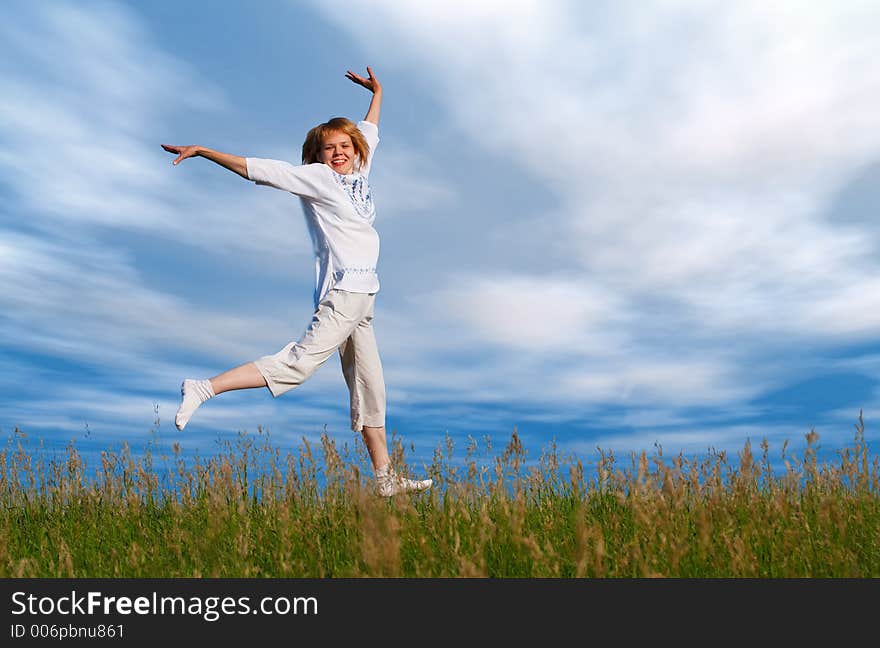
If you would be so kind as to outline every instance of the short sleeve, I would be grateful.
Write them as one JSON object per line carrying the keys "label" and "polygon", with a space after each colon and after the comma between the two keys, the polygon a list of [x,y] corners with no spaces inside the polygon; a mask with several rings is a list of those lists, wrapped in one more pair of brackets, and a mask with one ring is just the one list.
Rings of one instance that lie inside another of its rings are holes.
{"label": "short sleeve", "polygon": [[328,197],[333,188],[327,165],[318,163],[303,165],[294,165],[288,162],[275,160],[249,157],[246,161],[248,178],[257,184],[269,186],[292,193],[303,198],[314,200],[320,200]]}
{"label": "short sleeve", "polygon": [[363,135],[369,148],[369,152],[367,160],[360,170],[363,175],[368,175],[371,165],[374,152],[379,141],[378,130],[378,126],[368,121],[359,121],[357,127]]}

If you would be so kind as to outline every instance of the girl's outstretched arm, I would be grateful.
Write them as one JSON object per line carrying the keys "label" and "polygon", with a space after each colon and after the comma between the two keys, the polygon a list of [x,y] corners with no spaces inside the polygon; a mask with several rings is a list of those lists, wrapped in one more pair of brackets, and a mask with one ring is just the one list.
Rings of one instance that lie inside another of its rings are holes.
{"label": "girl's outstretched arm", "polygon": [[200,146],[176,146],[161,144],[163,149],[178,156],[172,163],[176,165],[183,160],[191,157],[200,156],[212,161],[236,173],[246,179],[250,179],[247,172],[247,165],[244,157],[223,153]]}
{"label": "girl's outstretched arm", "polygon": [[362,77],[349,70],[346,75],[350,80],[370,90],[373,94],[369,108],[364,120],[372,123],[378,127],[382,97],[382,89],[381,85],[374,75],[372,70],[368,65],[367,70],[369,78]]}

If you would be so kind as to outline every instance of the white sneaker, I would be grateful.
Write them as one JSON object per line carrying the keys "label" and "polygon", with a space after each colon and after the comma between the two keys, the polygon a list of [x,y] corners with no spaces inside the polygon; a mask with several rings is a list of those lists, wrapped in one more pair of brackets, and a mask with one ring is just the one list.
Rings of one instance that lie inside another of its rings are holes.
{"label": "white sneaker", "polygon": [[432,487],[433,483],[433,479],[419,480],[414,480],[405,478],[398,475],[393,469],[389,469],[386,473],[377,473],[376,479],[378,495],[385,497],[390,497],[396,494],[410,492],[418,492],[426,490]]}

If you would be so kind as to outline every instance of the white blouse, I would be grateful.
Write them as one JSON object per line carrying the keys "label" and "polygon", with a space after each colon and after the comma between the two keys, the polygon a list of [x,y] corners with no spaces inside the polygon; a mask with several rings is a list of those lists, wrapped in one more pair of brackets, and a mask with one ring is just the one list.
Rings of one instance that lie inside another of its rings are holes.
{"label": "white blouse", "polygon": [[379,249],[379,235],[373,227],[375,212],[368,176],[375,148],[379,141],[377,125],[363,120],[356,125],[364,136],[369,147],[368,158],[359,170],[347,175],[338,174],[325,163],[294,165],[283,161],[246,157],[248,177],[257,184],[269,186],[289,192],[300,197],[315,255],[316,279],[314,298],[316,308],[328,291],[334,288],[359,293],[374,293],[379,291],[377,268]]}

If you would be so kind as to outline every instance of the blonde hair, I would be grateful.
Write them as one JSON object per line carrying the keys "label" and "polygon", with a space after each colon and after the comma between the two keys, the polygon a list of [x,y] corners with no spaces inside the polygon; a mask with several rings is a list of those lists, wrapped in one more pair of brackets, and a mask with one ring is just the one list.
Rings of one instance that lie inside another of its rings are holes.
{"label": "blonde hair", "polygon": [[320,155],[324,138],[332,132],[338,132],[348,135],[351,139],[357,158],[355,162],[355,169],[359,170],[367,162],[369,151],[369,147],[362,133],[352,121],[343,117],[334,117],[327,122],[317,125],[308,132],[302,147],[302,164],[321,163]]}

